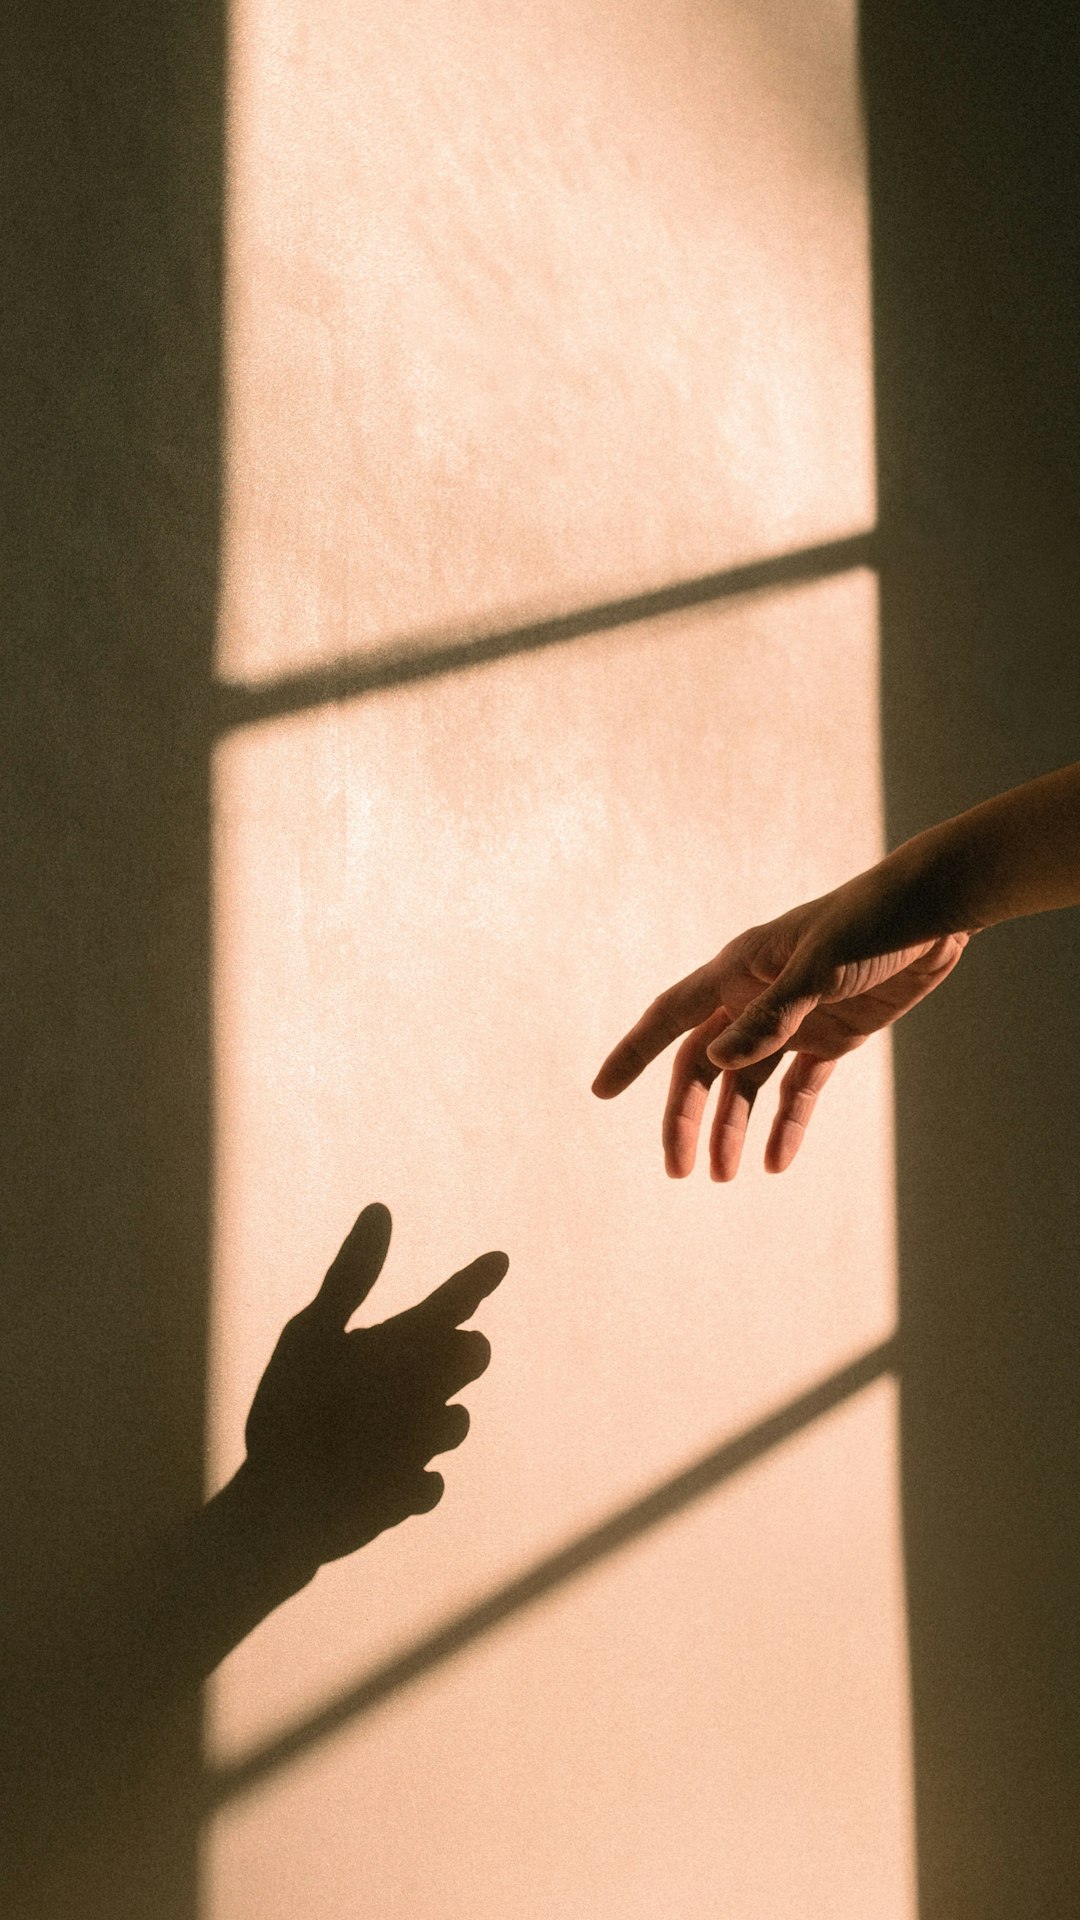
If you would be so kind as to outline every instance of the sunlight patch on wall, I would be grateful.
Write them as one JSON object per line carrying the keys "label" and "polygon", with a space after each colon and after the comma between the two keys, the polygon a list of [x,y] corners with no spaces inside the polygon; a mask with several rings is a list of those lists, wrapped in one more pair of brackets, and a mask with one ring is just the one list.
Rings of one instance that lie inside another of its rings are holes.
{"label": "sunlight patch on wall", "polygon": [[[215,1484],[239,1462],[246,1405],[283,1321],[305,1301],[362,1203],[387,1201],[396,1233],[370,1316],[395,1312],[482,1248],[505,1246],[512,1272],[479,1317],[495,1348],[491,1371],[465,1395],[475,1420],[439,1508],[328,1570],[230,1656],[211,1688],[210,1761],[227,1767],[525,1569],[893,1334],[896,1286],[889,1055],[882,1038],[841,1064],[798,1162],[779,1180],[761,1171],[769,1089],[734,1186],[666,1182],[659,1152],[662,1064],[611,1107],[587,1091],[603,1053],[657,992],[743,928],[841,880],[882,851],[876,580],[862,564],[826,580],[738,597],[223,733],[214,758],[217,1180],[208,1474]],[[660,11],[640,0],[420,0],[406,11],[327,0],[235,0],[230,101],[226,503],[219,675],[244,687],[433,635],[486,633],[863,532],[874,519],[866,195],[852,0],[679,1]],[[893,1386],[882,1380],[784,1446],[218,1813],[207,1838],[208,1920],[377,1912],[382,1920],[805,1920],[911,1920],[912,1851]]]}
{"label": "sunlight patch on wall", "polygon": [[688,0],[658,10],[646,0],[550,0],[543,6],[494,7],[489,0],[424,0],[407,8],[356,8],[343,0],[236,0],[232,10],[226,327],[227,439],[220,673],[247,682],[428,632],[509,625],[861,530],[873,523],[866,187],[855,77],[855,7],[832,0],[774,0],[751,8]]}
{"label": "sunlight patch on wall", "polygon": [[[874,577],[866,573],[671,620],[236,734],[219,748],[216,771],[218,1183],[211,1478],[237,1464],[246,1404],[282,1321],[303,1302],[360,1204],[381,1197],[396,1215],[391,1262],[370,1303],[373,1317],[398,1309],[483,1246],[506,1246],[512,1274],[480,1316],[496,1347],[491,1372],[467,1394],[475,1429],[448,1467],[444,1505],[325,1573],[231,1656],[215,1682],[211,1753],[227,1760],[355,1679],[358,1672],[892,1331],[895,1283],[888,1047],[872,1044],[837,1071],[800,1162],[778,1181],[761,1172],[762,1121],[734,1186],[664,1180],[658,1148],[661,1066],[613,1108],[592,1101],[587,1086],[603,1051],[663,982],[700,961],[729,933],[833,882],[880,851]],[[656,1765],[731,1818],[728,1748],[703,1748],[674,1710],[655,1739]],[[488,1810],[490,1848],[512,1854],[527,1764],[508,1723],[483,1761],[505,1784]],[[895,1673],[902,1604],[896,1570],[855,1629],[868,1664],[855,1689]],[[892,1426],[875,1430],[860,1511],[874,1528],[894,1524]],[[665,1658],[664,1617],[643,1628],[631,1582],[607,1626],[645,1665]],[[574,1773],[575,1668],[545,1684],[549,1739]],[[277,1869],[287,1875],[307,1844],[303,1823],[274,1827]],[[821,1617],[794,1614],[782,1629],[813,1667]],[[228,1920],[249,1914],[228,1869],[216,1913]],[[894,1689],[884,1754],[903,1750],[904,1706]],[[907,1788],[892,1774],[882,1831],[894,1832]],[[757,1526],[783,1532],[790,1509],[771,1513],[762,1479]],[[353,1748],[341,1746],[342,1831]],[[579,1599],[567,1593],[551,1616],[573,1624]],[[710,1593],[715,1574],[706,1553],[693,1576]],[[403,1800],[396,1817],[409,1829],[421,1814]],[[438,1714],[425,1739],[453,1738]],[[770,1753],[783,1735],[755,1730]]]}
{"label": "sunlight patch on wall", "polygon": [[882,1382],[692,1511],[390,1702],[220,1817],[207,1855],[207,1920],[286,1920],[311,1911],[335,1920],[370,1911],[384,1920],[657,1920],[804,1920],[808,1914],[843,1920],[912,1920],[914,1905],[901,1563],[895,1480],[896,1390]]}

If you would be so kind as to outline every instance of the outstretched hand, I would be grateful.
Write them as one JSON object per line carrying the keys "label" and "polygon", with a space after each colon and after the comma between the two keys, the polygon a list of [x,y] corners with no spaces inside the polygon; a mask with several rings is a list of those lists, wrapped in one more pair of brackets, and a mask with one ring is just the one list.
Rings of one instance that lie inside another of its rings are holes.
{"label": "outstretched hand", "polygon": [[714,1181],[728,1181],[736,1175],[756,1094],[789,1051],[794,1057],[781,1082],[777,1107],[765,1149],[765,1169],[777,1173],[788,1167],[799,1149],[818,1097],[839,1058],[909,1010],[949,976],[970,935],[962,932],[912,939],[920,923],[919,905],[879,869],[874,869],[833,892],[738,936],[710,961],[659,996],[606,1059],[592,1091],[605,1100],[620,1094],[678,1035],[687,1034],[674,1059],[662,1131],[666,1171],[674,1179],[691,1173],[710,1089],[721,1081],[710,1137],[710,1170]]}
{"label": "outstretched hand", "polygon": [[491,1347],[482,1333],[461,1328],[504,1277],[509,1262],[501,1251],[482,1255],[415,1306],[379,1324],[350,1330],[348,1322],[371,1290],[384,1264],[392,1230],[389,1211],[378,1204],[365,1207],[330,1267],[316,1297],[286,1324],[257,1390],[246,1425],[247,1461],[242,1469],[275,1526],[312,1567],[355,1550],[410,1515],[430,1511],[443,1496],[442,1475],[426,1469],[432,1457],[461,1445],[470,1426],[466,1407],[446,1401],[487,1369]]}

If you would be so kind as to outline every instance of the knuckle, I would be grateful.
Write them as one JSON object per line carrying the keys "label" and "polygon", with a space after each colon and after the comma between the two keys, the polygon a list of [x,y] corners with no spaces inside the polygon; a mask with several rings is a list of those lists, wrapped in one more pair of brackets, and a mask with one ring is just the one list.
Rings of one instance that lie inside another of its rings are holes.
{"label": "knuckle", "polygon": [[785,1008],[783,1002],[759,1001],[746,1008],[739,1022],[740,1027],[748,1036],[752,1036],[755,1040],[769,1037],[776,1032],[783,1022]]}
{"label": "knuckle", "polygon": [[441,1474],[433,1471],[425,1474],[417,1489],[415,1503],[415,1511],[422,1513],[432,1510],[442,1499],[445,1489],[445,1482]]}
{"label": "knuckle", "polygon": [[647,1057],[643,1046],[637,1039],[629,1038],[623,1042],[619,1066],[622,1072],[628,1072],[636,1077],[648,1063]]}
{"label": "knuckle", "polygon": [[492,1349],[489,1339],[481,1332],[476,1332],[471,1337],[472,1352],[476,1363],[482,1367],[486,1367],[489,1363],[492,1356]]}
{"label": "knuckle", "polygon": [[320,1331],[320,1319],[317,1302],[313,1301],[302,1308],[287,1320],[279,1337],[279,1344],[284,1343],[291,1345],[310,1339]]}
{"label": "knuckle", "polygon": [[490,1362],[492,1351],[490,1343],[486,1336],[478,1330],[469,1330],[458,1334],[458,1345],[461,1358],[479,1371],[484,1370]]}
{"label": "knuckle", "polygon": [[647,1010],[636,1032],[636,1045],[644,1060],[651,1058],[658,1046],[662,1047],[683,1030],[686,1023],[680,1016],[675,997],[671,989],[667,989],[655,999]]}

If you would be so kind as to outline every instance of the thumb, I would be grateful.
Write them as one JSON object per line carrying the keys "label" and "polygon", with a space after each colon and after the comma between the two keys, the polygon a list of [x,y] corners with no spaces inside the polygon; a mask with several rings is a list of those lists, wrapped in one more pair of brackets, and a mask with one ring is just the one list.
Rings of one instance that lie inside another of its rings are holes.
{"label": "thumb", "polygon": [[805,959],[794,956],[774,982],[744,1008],[741,1014],[719,1033],[706,1049],[708,1060],[721,1069],[743,1068],[759,1062],[786,1046],[803,1021],[818,1003],[820,995],[811,984]]}
{"label": "thumb", "polygon": [[384,1264],[390,1241],[392,1224],[389,1210],[381,1203],[373,1203],[363,1210],[347,1236],[329,1269],[310,1310],[313,1318],[336,1330],[343,1330],[351,1316],[370,1292]]}

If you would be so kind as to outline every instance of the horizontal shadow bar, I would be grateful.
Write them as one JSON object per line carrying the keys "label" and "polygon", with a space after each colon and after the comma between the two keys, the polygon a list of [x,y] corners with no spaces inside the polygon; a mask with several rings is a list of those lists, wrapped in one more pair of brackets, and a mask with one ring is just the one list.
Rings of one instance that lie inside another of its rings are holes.
{"label": "horizontal shadow bar", "polygon": [[870,531],[684,581],[623,599],[600,603],[566,614],[488,634],[436,633],[390,644],[371,654],[343,659],[256,684],[219,682],[215,691],[215,731],[222,732],[481,665],[690,608],[763,590],[805,584],[874,562],[874,533]]}
{"label": "horizontal shadow bar", "polygon": [[380,1666],[322,1708],[231,1765],[209,1772],[204,1789],[204,1811],[208,1812],[253,1790],[265,1779],[491,1632],[497,1627],[676,1514],[887,1373],[898,1368],[898,1337],[894,1335],[734,1438],[726,1442],[594,1528],[586,1532]]}

